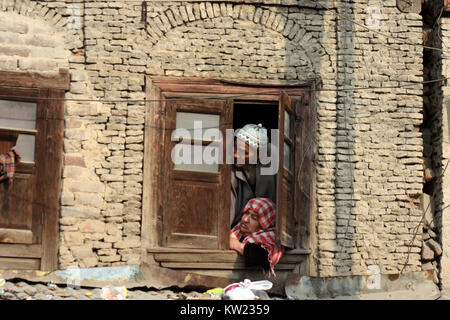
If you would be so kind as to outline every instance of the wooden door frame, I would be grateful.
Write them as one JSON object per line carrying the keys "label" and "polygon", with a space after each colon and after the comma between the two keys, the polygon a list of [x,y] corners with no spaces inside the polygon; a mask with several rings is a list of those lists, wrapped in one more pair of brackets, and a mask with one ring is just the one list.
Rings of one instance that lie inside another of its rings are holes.
{"label": "wooden door frame", "polygon": [[[62,168],[62,153],[64,133],[64,100],[65,91],[69,90],[70,86],[70,76],[68,70],[61,68],[57,74],[45,75],[37,73],[27,72],[18,72],[0,71],[0,87],[15,89],[19,88],[26,91],[35,92],[38,88],[39,96],[34,98],[38,101],[42,97],[47,118],[55,121],[48,121],[45,132],[46,145],[49,146],[47,153],[55,161],[44,166],[45,183],[51,187],[51,192],[43,192],[41,201],[45,206],[45,214],[42,215],[42,224],[41,245],[0,244],[0,255],[5,255],[13,253],[22,253],[23,257],[34,258],[40,258],[40,269],[44,271],[53,271],[57,269],[58,265],[58,250],[59,228],[58,224],[60,209],[60,204]],[[0,99],[7,99],[8,97],[0,97]]]}
{"label": "wooden door frame", "polygon": [[[279,102],[280,90],[288,91],[290,96],[294,98],[299,98],[304,96],[299,89],[308,88],[308,95],[312,94],[310,90],[314,85],[314,80],[300,86],[296,82],[295,87],[283,84],[267,85],[228,83],[218,80],[184,77],[154,77],[146,76],[146,85],[145,122],[144,145],[142,216],[141,227],[142,261],[153,263],[158,261],[148,257],[148,253],[165,251],[161,246],[160,235],[164,194],[167,190],[160,188],[162,184],[165,164],[162,158],[165,143],[164,139],[165,123],[165,98],[202,97],[232,98],[242,100],[258,100]],[[292,250],[307,255],[306,274],[314,274],[313,259],[309,253],[315,251],[315,239],[311,239],[311,248]],[[315,217],[309,214],[310,228],[315,230]],[[168,249],[167,252],[173,252],[173,249]],[[315,236],[315,232],[311,231],[311,235]],[[314,104],[308,106],[315,108]]]}

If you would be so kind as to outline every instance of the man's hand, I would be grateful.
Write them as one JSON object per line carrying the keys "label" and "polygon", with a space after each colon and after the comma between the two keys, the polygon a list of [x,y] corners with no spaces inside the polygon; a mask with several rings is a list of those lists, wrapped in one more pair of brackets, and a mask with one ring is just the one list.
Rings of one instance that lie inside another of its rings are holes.
{"label": "man's hand", "polygon": [[230,232],[230,237],[229,241],[230,249],[237,251],[239,254],[243,255],[245,244],[240,242],[239,240],[233,232]]}

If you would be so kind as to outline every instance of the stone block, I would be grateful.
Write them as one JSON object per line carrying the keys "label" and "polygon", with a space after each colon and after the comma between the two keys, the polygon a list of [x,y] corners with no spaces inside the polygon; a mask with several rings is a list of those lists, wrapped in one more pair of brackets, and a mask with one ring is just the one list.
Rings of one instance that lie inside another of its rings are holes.
{"label": "stone block", "polygon": [[66,190],[63,190],[61,196],[61,204],[67,206],[71,206],[75,204],[75,200],[74,195],[73,193]]}
{"label": "stone block", "polygon": [[72,82],[70,86],[70,92],[74,94],[85,94],[87,91],[87,87],[85,83],[83,82]]}
{"label": "stone block", "polygon": [[21,58],[20,60],[19,58],[19,69],[29,71],[27,70],[32,70],[41,72],[46,71],[55,71],[57,67],[57,63],[55,60],[38,58],[34,59],[25,59]]}
{"label": "stone block", "polygon": [[77,218],[69,217],[63,217],[65,218],[60,218],[59,221],[60,225],[65,226],[70,226],[75,224],[78,220]]}
{"label": "stone block", "polygon": [[98,113],[98,104],[92,103],[83,103],[71,101],[67,101],[66,104],[66,109],[67,115],[84,116],[93,115],[97,115]]}
{"label": "stone block", "polygon": [[89,268],[94,267],[98,265],[98,258],[95,256],[90,256],[92,257],[88,257],[81,259],[81,262],[79,263],[81,268]]}
{"label": "stone block", "polygon": [[13,46],[1,45],[0,48],[0,55],[7,56],[13,56],[28,57],[30,53],[30,49],[26,47],[22,46]]}
{"label": "stone block", "polygon": [[435,254],[435,255],[440,256],[442,253],[442,248],[440,244],[434,240],[432,239],[430,239],[425,242],[425,244],[431,249],[432,249]]}
{"label": "stone block", "polygon": [[141,243],[140,239],[128,239],[124,238],[126,239],[117,242],[113,244],[113,247],[119,249],[129,248],[133,248],[140,247]]}
{"label": "stone block", "polygon": [[434,256],[435,256],[434,252],[429,246],[424,244],[422,248],[422,250],[421,257],[423,261],[428,261],[433,260]]}
{"label": "stone block", "polygon": [[0,20],[0,31],[3,32],[10,32],[15,33],[24,34],[28,33],[29,29],[27,24],[24,22],[17,21],[17,19],[13,21],[3,20],[4,19]]}
{"label": "stone block", "polygon": [[101,216],[100,213],[100,209],[80,206],[74,207],[62,206],[61,209],[61,217],[66,218],[64,217],[91,218],[98,218]]}
{"label": "stone block", "polygon": [[2,70],[13,71],[17,69],[18,65],[18,59],[14,57],[0,57],[0,67]]}
{"label": "stone block", "polygon": [[96,193],[104,193],[105,189],[105,185],[101,182],[89,181],[73,181],[67,183],[68,189],[73,192],[77,192]]}
{"label": "stone block", "polygon": [[101,197],[101,195],[94,193],[78,193],[76,197],[76,200],[79,204],[88,206],[91,205],[97,207],[101,207],[104,203],[103,197]]}
{"label": "stone block", "polygon": [[86,167],[86,165],[84,160],[82,157],[70,156],[65,156],[64,161],[64,165],[67,166],[73,166]]}
{"label": "stone block", "polygon": [[97,220],[84,220],[86,221],[82,221],[79,225],[79,228],[80,232],[85,233],[104,233],[105,231],[105,223]]}
{"label": "stone block", "polygon": [[91,257],[95,256],[93,251],[91,250],[93,249],[88,246],[72,246],[71,249],[72,255],[77,259],[82,259]]}
{"label": "stone block", "polygon": [[82,245],[84,241],[84,237],[82,233],[80,232],[65,232],[64,234],[64,238],[66,245],[70,246],[75,245],[75,246],[80,245]]}
{"label": "stone block", "polygon": [[107,255],[109,256],[116,255],[117,251],[117,249],[106,248],[104,249],[98,250],[97,254],[101,256],[103,255]]}
{"label": "stone block", "polygon": [[125,234],[140,234],[141,228],[141,226],[139,222],[126,222],[128,223],[124,223],[123,232]]}
{"label": "stone block", "polygon": [[99,256],[99,261],[104,262],[117,262],[121,260],[121,256],[119,255],[115,255],[111,256],[107,255],[108,256]]}

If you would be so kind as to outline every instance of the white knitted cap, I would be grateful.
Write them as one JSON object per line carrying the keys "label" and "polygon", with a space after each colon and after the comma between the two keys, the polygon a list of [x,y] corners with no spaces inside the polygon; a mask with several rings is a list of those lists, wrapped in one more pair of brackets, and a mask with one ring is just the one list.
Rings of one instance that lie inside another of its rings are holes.
{"label": "white knitted cap", "polygon": [[263,127],[261,123],[257,125],[253,124],[248,124],[241,128],[236,131],[235,136],[241,140],[247,143],[255,149],[267,147],[268,141],[267,129]]}

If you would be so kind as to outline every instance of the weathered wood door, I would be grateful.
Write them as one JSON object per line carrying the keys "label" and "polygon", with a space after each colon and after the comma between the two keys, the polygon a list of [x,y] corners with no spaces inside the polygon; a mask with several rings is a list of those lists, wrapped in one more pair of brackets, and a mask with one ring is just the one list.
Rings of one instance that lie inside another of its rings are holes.
{"label": "weathered wood door", "polygon": [[[232,128],[232,101],[173,101],[167,100],[166,105],[166,138],[164,162],[164,182],[165,198],[162,218],[163,234],[162,245],[167,247],[215,249],[225,249],[228,244],[228,228],[223,227],[229,225],[229,190],[231,170],[231,165],[225,163],[225,144],[226,128]],[[217,135],[218,130],[220,130],[222,138]],[[222,160],[222,164],[216,162]]]}
{"label": "weathered wood door", "polygon": [[62,101],[57,99],[65,96],[62,90],[7,88],[0,88],[0,95],[8,98],[0,98],[0,153],[7,152],[11,146],[16,146],[22,158],[15,171],[13,183],[6,181],[0,182],[0,269],[31,269],[52,270],[57,267],[57,252],[59,200],[62,163],[62,146],[64,122],[63,118],[64,112]]}
{"label": "weathered wood door", "polygon": [[277,219],[276,223],[277,231],[276,233],[278,242],[284,246],[290,248],[294,248],[294,241],[295,219],[293,203],[294,190],[293,186],[294,168],[295,170],[294,162],[295,148],[294,139],[295,133],[293,104],[291,99],[286,92],[281,92],[279,103],[278,125],[279,131],[278,148],[279,164],[277,178]]}

